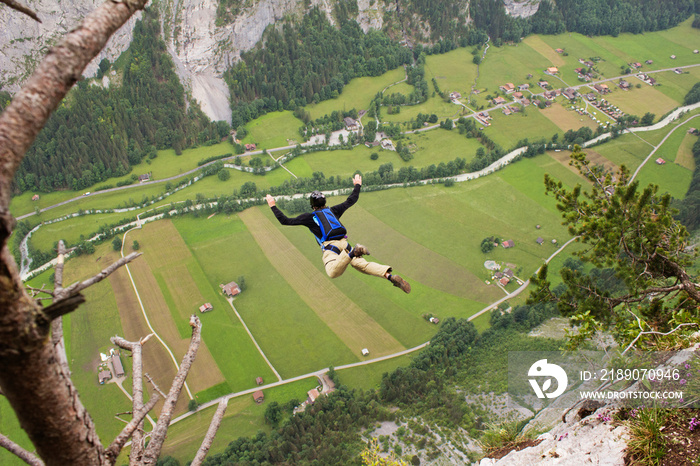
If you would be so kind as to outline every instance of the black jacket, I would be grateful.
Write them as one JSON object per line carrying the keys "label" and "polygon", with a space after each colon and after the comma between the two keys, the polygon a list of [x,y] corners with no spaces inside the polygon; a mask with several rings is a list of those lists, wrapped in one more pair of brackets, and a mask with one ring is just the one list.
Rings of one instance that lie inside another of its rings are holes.
{"label": "black jacket", "polygon": [[[301,225],[305,226],[319,239],[322,235],[321,229],[314,220],[314,216],[313,213],[303,213],[296,217],[292,218],[287,217],[284,213],[275,206],[272,206],[271,209],[279,222],[283,225]],[[330,207],[331,212],[339,219],[346,210],[358,201],[361,185],[357,183],[352,192],[344,202]]]}

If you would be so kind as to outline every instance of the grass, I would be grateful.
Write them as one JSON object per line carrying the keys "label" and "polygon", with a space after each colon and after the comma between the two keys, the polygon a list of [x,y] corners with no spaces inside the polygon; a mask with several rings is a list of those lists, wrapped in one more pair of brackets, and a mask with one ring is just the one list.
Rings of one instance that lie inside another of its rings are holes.
{"label": "grass", "polygon": [[428,82],[428,86],[431,92],[434,90],[432,80],[434,77],[442,93],[448,94],[452,92],[459,92],[464,96],[468,96],[477,74],[477,67],[473,62],[473,56],[471,53],[471,48],[458,48],[447,53],[443,54],[431,55],[426,57],[425,72],[425,78]]}
{"label": "grass", "polygon": [[657,81],[656,89],[663,93],[675,101],[680,105],[684,102],[685,97],[687,93],[696,82],[700,81],[700,67],[686,68],[681,75],[674,72],[657,73],[653,75]]}
{"label": "grass", "polygon": [[[598,124],[586,115],[580,115],[575,111],[566,106],[562,103],[555,103],[549,108],[540,110],[541,114],[548,118],[553,123],[563,132],[570,130],[577,130],[582,127],[588,127],[594,130],[597,128]],[[590,109],[598,113],[603,114],[594,109]]]}
{"label": "grass", "polygon": [[324,101],[314,105],[307,106],[306,109],[310,114],[312,119],[317,119],[327,114],[329,115],[334,111],[344,112],[349,111],[354,108],[359,111],[368,108],[375,95],[389,85],[404,79],[405,75],[403,67],[400,67],[393,70],[389,71],[378,77],[364,77],[354,79],[346,85],[338,98]]}
{"label": "grass", "polygon": [[402,356],[369,365],[350,368],[336,371],[341,384],[347,386],[352,389],[365,390],[378,389],[384,374],[389,373],[400,367],[405,367],[409,365],[413,359],[414,354],[419,354],[417,353]]}
{"label": "grass", "polygon": [[413,154],[415,158],[408,163],[421,168],[433,164],[437,165],[442,162],[446,163],[459,157],[471,161],[475,156],[477,149],[482,146],[475,137],[469,139],[462,135],[455,129],[449,131],[440,129],[416,133],[408,136],[408,144],[414,144],[415,146]]}
{"label": "grass", "polygon": [[[316,378],[310,378],[280,386],[264,390],[265,400],[260,406],[253,402],[252,395],[244,395],[230,400],[219,430],[210,450],[210,455],[223,451],[229,443],[239,437],[250,437],[260,431],[267,432],[271,430],[270,426],[264,423],[264,411],[269,403],[276,401],[282,405],[293,399],[302,400],[306,398],[307,391],[317,386],[318,382]],[[206,432],[216,407],[212,407],[195,414],[171,426],[168,431],[168,436],[162,452],[162,456],[173,456],[183,464],[193,458]]]}
{"label": "grass", "polygon": [[249,134],[240,142],[244,143],[257,143],[257,150],[274,148],[297,144],[303,142],[297,130],[302,126],[302,122],[295,117],[290,111],[285,111],[281,112],[272,112],[254,120],[246,125]]}
{"label": "grass", "polygon": [[614,90],[605,96],[606,100],[619,108],[627,114],[636,115],[641,118],[645,113],[651,111],[656,114],[657,118],[673,109],[680,104],[664,94],[655,87],[650,86],[643,83],[641,88],[632,87],[628,92],[615,87],[610,87]]}
{"label": "grass", "polygon": [[676,155],[674,162],[679,165],[691,171],[695,169],[695,162],[693,156],[692,149],[693,145],[697,142],[698,138],[696,136],[686,133]]}
{"label": "grass", "polygon": [[627,443],[628,453],[629,457],[637,464],[658,464],[664,456],[666,452],[666,441],[661,431],[665,426],[668,416],[668,412],[663,409],[655,407],[650,407],[636,410],[636,416],[626,421],[630,432],[630,438]]}
{"label": "grass", "polygon": [[513,148],[517,141],[528,138],[532,142],[543,138],[548,140],[553,134],[561,132],[559,128],[537,108],[531,105],[522,112],[506,116],[500,111],[491,112],[492,119],[491,126],[485,128],[484,133],[496,143],[506,150]]}
{"label": "grass", "polygon": [[385,107],[382,107],[381,114],[381,121],[400,124],[407,123],[415,119],[419,113],[437,115],[440,120],[447,118],[457,118],[465,111],[461,105],[457,105],[450,102],[446,102],[438,95],[433,92],[432,87],[432,83],[429,83],[429,89],[430,96],[424,103],[417,105],[409,105],[400,107],[400,113],[388,114]]}

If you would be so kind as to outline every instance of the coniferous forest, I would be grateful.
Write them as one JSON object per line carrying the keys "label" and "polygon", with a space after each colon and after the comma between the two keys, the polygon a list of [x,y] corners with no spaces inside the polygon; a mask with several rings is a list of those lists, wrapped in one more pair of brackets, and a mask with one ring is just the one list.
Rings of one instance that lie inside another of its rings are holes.
{"label": "coniferous forest", "polygon": [[174,71],[171,59],[160,36],[160,27],[155,10],[147,10],[142,20],[135,25],[133,42],[127,52],[122,56],[123,64],[113,66],[104,59],[100,66],[100,73],[109,73],[110,68],[115,69],[117,79],[121,78],[121,84],[106,88],[81,81],[51,117],[24,159],[15,179],[14,190],[19,193],[29,190],[47,192],[64,189],[80,190],[111,177],[124,175],[130,172],[130,166],[138,163],[145,157],[156,157],[158,149],[175,148],[176,152],[193,144],[218,141],[228,133],[228,126],[212,123],[195,105],[187,107],[183,87]]}

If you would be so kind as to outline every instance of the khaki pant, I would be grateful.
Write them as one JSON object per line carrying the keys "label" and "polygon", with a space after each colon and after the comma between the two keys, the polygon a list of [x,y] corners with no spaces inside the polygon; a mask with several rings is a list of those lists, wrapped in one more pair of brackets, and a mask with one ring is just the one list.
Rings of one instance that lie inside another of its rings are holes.
{"label": "khaki pant", "polygon": [[336,278],[343,274],[348,265],[363,273],[374,276],[385,278],[385,273],[392,271],[391,267],[368,261],[363,258],[359,257],[350,258],[347,250],[348,242],[344,238],[343,240],[333,240],[324,242],[323,246],[332,245],[341,250],[340,254],[327,250],[323,250],[323,261],[327,275],[331,278]]}

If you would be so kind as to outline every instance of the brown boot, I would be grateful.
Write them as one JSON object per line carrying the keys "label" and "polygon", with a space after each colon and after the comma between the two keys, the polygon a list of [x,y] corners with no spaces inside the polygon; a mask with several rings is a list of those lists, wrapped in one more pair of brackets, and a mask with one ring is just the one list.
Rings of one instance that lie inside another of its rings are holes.
{"label": "brown boot", "polygon": [[397,275],[391,275],[390,281],[391,281],[394,286],[399,288],[406,293],[410,293],[411,289],[411,285],[407,282],[401,277]]}
{"label": "brown boot", "polygon": [[369,251],[368,250],[365,246],[360,244],[356,244],[352,251],[353,257],[361,257],[365,255],[370,255]]}

